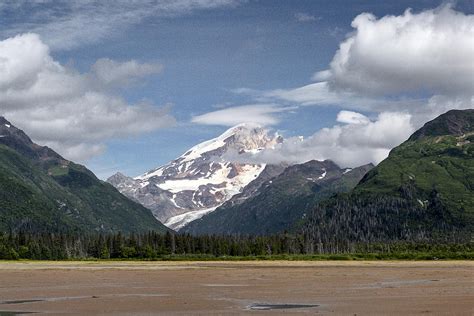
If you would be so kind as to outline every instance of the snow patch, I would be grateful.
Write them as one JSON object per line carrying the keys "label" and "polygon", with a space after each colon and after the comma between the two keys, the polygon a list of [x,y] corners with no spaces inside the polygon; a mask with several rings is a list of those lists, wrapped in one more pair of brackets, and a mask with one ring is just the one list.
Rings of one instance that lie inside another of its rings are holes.
{"label": "snow patch", "polygon": [[209,213],[213,212],[218,206],[211,208],[192,211],[169,218],[169,219],[163,224],[170,228],[176,231],[178,231],[189,223],[200,218]]}
{"label": "snow patch", "polygon": [[[240,175],[231,179],[227,178],[232,168],[222,168],[207,177],[194,179],[171,179],[156,185],[161,189],[170,191],[172,193],[177,193],[183,191],[197,191],[201,185],[220,185],[225,184],[224,190],[227,190],[229,193],[235,191],[240,192],[241,188],[245,186],[258,176],[262,172],[266,165],[246,165],[242,167],[243,171]],[[220,187],[218,191],[222,190]]]}
{"label": "snow patch", "polygon": [[176,194],[173,194],[172,198],[170,200],[173,204],[174,206],[178,208],[183,208],[181,207],[177,204],[175,200],[176,198]]}
{"label": "snow patch", "polygon": [[155,176],[159,177],[163,175],[163,167],[160,167],[154,171],[147,173],[144,174],[140,176],[134,178],[134,180],[145,180]]}
{"label": "snow patch", "polygon": [[319,177],[318,176],[318,180],[320,180],[326,177],[327,172],[324,168],[323,170],[324,170],[323,174]]}

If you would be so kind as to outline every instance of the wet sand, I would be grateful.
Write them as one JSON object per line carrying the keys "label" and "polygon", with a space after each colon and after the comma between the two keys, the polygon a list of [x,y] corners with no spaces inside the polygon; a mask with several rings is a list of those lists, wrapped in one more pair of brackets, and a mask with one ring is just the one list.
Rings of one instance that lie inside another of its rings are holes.
{"label": "wet sand", "polygon": [[148,315],[152,314],[173,315],[225,315],[230,314],[279,315],[299,314],[326,315],[416,315],[423,314],[446,315],[474,315],[474,262],[463,261],[409,262],[354,262],[326,262],[260,261],[256,262],[0,262],[0,315],[12,315],[6,311],[86,315],[96,314],[107,315]]}

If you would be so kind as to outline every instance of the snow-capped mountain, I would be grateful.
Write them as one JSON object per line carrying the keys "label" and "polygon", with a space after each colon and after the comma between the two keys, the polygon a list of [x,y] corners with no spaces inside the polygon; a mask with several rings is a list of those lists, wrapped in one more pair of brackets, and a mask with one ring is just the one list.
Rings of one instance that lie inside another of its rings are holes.
{"label": "snow-capped mountain", "polygon": [[266,148],[272,147],[283,140],[280,135],[271,135],[263,128],[248,124],[241,124],[228,130],[218,137],[194,146],[181,156],[165,165],[157,168],[135,178],[131,178],[118,173],[107,180],[125,195],[139,202],[151,210],[156,218],[172,229],[178,230],[190,222],[197,219],[214,210],[235,195],[239,193],[265,169],[265,164],[248,164],[226,161],[224,155],[229,154],[254,153]]}

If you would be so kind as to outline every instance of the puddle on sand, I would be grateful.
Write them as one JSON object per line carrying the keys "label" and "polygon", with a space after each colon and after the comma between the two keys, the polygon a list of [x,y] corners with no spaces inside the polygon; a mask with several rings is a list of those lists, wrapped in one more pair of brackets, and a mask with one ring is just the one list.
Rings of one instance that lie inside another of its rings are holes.
{"label": "puddle on sand", "polygon": [[[77,300],[93,298],[95,299],[100,298],[113,298],[118,297],[116,298],[125,297],[162,297],[171,296],[168,294],[136,293],[129,293],[131,294],[125,293],[127,294],[106,294],[98,296],[99,295],[87,296],[75,296],[53,297],[30,299],[16,300],[0,301],[0,305],[15,304],[20,304],[40,302],[53,302],[60,301]],[[1,313],[0,316],[4,316]]]}
{"label": "puddle on sand", "polygon": [[308,308],[317,307],[320,305],[312,304],[253,304],[247,307],[252,310],[278,310],[289,309]]}
{"label": "puddle on sand", "polygon": [[250,285],[245,284],[202,284],[202,286],[209,287],[246,287]]}
{"label": "puddle on sand", "polygon": [[15,316],[19,315],[32,314],[36,312],[30,312],[14,311],[0,311],[0,316]]}
{"label": "puddle on sand", "polygon": [[24,300],[14,300],[4,301],[0,302],[0,304],[4,305],[11,304],[19,304],[35,302],[40,302],[45,300],[42,299],[28,299]]}

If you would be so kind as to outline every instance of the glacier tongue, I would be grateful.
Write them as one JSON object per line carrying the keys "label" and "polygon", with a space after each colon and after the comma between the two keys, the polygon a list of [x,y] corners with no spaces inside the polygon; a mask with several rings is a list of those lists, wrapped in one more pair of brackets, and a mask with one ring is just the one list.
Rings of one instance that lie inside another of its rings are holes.
{"label": "glacier tongue", "polygon": [[126,177],[120,174],[111,177],[107,180],[124,194],[151,209],[156,218],[165,223],[168,227],[178,230],[190,222],[197,219],[214,210],[235,195],[239,193],[251,182],[258,177],[265,168],[265,164],[247,164],[228,161],[224,159],[225,154],[230,151],[240,153],[254,153],[265,148],[269,148],[282,141],[281,137],[277,135],[269,135],[265,129],[251,124],[241,124],[226,131],[222,135],[194,146],[179,157],[165,165],[159,167],[135,178]]}
{"label": "glacier tongue", "polygon": [[168,227],[172,229],[177,231],[182,228],[189,223],[195,220],[199,219],[203,216],[215,210],[218,207],[213,207],[213,208],[197,210],[195,211],[190,211],[186,213],[174,216],[169,218],[164,224]]}

